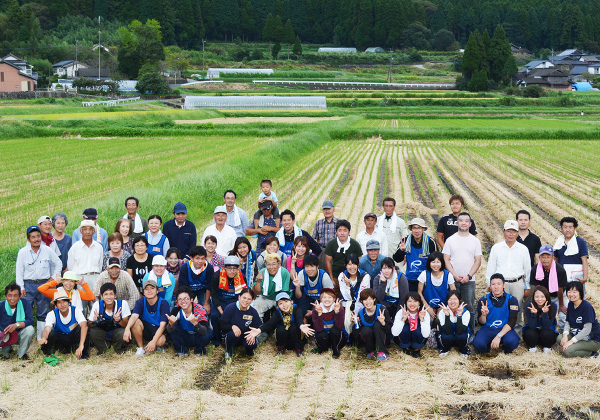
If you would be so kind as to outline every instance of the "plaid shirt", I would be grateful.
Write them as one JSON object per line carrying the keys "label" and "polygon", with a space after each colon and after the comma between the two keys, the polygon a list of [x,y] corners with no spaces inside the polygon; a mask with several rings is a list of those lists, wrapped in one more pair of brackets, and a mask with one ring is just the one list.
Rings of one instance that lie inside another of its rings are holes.
{"label": "plaid shirt", "polygon": [[[140,297],[138,289],[130,275],[125,271],[122,270],[119,275],[115,283],[116,289],[116,297],[119,299],[126,300],[133,311],[135,303]],[[103,271],[98,277],[95,283],[93,292],[97,300],[101,300],[100,289],[102,285],[111,281],[108,271]]]}
{"label": "plaid shirt", "polygon": [[312,236],[318,243],[324,249],[329,241],[335,237],[335,226],[339,219],[335,217],[333,217],[330,223],[324,218],[318,220],[315,225]]}

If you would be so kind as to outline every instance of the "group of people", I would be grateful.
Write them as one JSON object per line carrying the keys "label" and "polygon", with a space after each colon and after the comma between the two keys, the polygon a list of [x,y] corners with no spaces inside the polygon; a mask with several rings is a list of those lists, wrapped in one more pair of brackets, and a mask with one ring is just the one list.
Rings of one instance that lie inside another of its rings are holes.
{"label": "group of people", "polygon": [[[110,349],[121,354],[134,341],[138,357],[172,345],[178,356],[206,354],[206,345],[224,346],[227,360],[240,345],[250,357],[259,343],[274,335],[278,355],[290,350],[301,356],[309,340],[314,340],[313,352],[322,353],[330,349],[335,359],[346,345],[364,347],[367,359],[387,360],[390,346],[396,344],[412,357],[419,357],[424,346],[436,347],[443,358],[455,347],[462,356],[469,356],[471,345],[478,354],[500,349],[510,354],[523,340],[530,352],[550,352],[553,345],[566,356],[597,357],[600,346],[600,328],[592,305],[585,298],[585,284],[588,279],[588,246],[576,232],[577,220],[567,216],[560,221],[561,234],[554,245],[544,245],[529,229],[531,215],[523,209],[503,225],[504,240],[491,247],[485,278],[489,291],[476,302],[475,285],[482,259],[482,248],[473,219],[464,209],[464,198],[454,194],[449,201],[452,213],[440,218],[435,237],[428,234],[429,227],[423,218],[415,217],[408,224],[395,213],[396,201],[390,197],[383,199],[383,215],[365,214],[365,229],[352,238],[350,222],[335,217],[334,203],[328,199],[322,204],[323,218],[317,221],[311,234],[297,226],[293,210],[279,211],[277,197],[269,180],[263,180],[252,221],[237,204],[234,190],[226,190],[222,204],[214,209],[212,222],[197,245],[196,227],[187,218],[187,207],[182,203],[174,204],[173,219],[163,222],[159,214],[145,218],[138,214],[139,202],[134,196],[125,199],[126,212],[110,234],[97,224],[98,212],[89,207],[71,236],[64,232],[69,222],[64,212],[40,217],[36,225],[26,228],[27,243],[17,254],[16,281],[5,288],[5,300],[0,303],[0,357],[8,358],[15,344],[17,357],[24,360],[35,334],[44,354],[49,355],[56,351],[72,352],[79,358],[89,358],[91,346],[101,355]],[[255,249],[247,238],[256,237]]]}

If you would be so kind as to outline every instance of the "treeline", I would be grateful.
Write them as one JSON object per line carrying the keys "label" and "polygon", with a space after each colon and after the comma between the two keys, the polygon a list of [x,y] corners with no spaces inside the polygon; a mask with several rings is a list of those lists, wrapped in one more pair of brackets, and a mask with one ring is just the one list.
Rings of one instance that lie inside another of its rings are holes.
{"label": "treeline", "polygon": [[356,47],[362,49],[371,46],[380,46],[386,48],[406,48],[450,50],[465,45],[471,33],[475,31],[493,33],[497,25],[502,25],[510,42],[534,51],[544,48],[559,50],[574,47],[600,53],[600,2],[584,0],[498,1],[452,0],[153,0],[39,0],[33,3],[26,0],[0,0],[0,47],[22,42],[38,42],[57,32],[65,18],[79,16],[93,19],[100,15],[108,24],[116,22],[123,26],[135,19],[143,22],[153,18],[159,21],[165,45],[175,45],[189,49],[201,49],[203,38],[223,41],[238,38],[244,41],[262,41],[268,15],[279,17],[282,22],[291,21],[294,32],[302,42]]}

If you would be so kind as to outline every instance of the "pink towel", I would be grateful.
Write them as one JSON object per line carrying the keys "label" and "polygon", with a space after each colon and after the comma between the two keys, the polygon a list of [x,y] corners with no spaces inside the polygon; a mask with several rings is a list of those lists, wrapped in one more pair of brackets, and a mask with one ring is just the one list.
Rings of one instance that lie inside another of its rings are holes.
{"label": "pink towel", "polygon": [[[556,262],[552,261],[550,270],[549,275],[549,292],[552,293],[558,292],[558,282],[556,266]],[[537,265],[536,274],[535,278],[539,281],[544,279],[544,271],[541,261]]]}

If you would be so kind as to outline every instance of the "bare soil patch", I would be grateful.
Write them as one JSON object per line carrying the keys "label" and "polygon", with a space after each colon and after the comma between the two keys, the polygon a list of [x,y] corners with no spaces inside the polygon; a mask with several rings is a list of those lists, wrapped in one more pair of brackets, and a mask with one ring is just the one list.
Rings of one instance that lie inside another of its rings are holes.
{"label": "bare soil patch", "polygon": [[208,123],[217,124],[241,124],[261,122],[266,123],[312,123],[322,121],[340,120],[342,117],[333,116],[335,117],[250,117],[228,118],[219,118],[196,120],[174,120],[174,124],[204,124]]}

